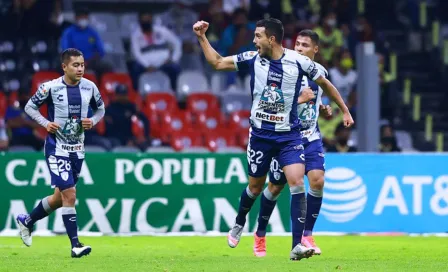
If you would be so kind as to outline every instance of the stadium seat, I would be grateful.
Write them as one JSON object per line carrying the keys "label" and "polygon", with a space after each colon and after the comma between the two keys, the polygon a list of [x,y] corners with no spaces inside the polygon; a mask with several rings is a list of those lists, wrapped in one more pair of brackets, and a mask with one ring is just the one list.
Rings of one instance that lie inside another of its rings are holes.
{"label": "stadium seat", "polygon": [[198,114],[202,112],[210,111],[215,110],[219,110],[219,104],[218,99],[214,94],[208,93],[194,93],[187,96],[187,110],[195,114]]}
{"label": "stadium seat", "polygon": [[168,113],[162,116],[161,129],[160,131],[161,135],[161,140],[166,143],[170,142],[173,135],[182,131],[186,131],[192,128],[192,117],[190,113],[182,111],[179,111],[175,113]]}
{"label": "stadium seat", "polygon": [[219,111],[213,110],[208,110],[210,111],[199,113],[196,117],[196,122],[198,126],[199,129],[203,131],[212,131],[221,129],[226,128],[226,120],[224,115]]}
{"label": "stadium seat", "polygon": [[222,128],[214,131],[209,131],[204,133],[205,143],[209,150],[214,152],[219,148],[223,148],[227,147],[236,146],[236,138],[234,133],[232,133],[225,129]]}
{"label": "stadium seat", "polygon": [[139,24],[138,15],[137,13],[126,13],[121,15],[119,19],[120,23],[120,27],[121,37],[124,38],[129,39],[131,34],[132,33],[137,29],[139,28]]}
{"label": "stadium seat", "polygon": [[252,99],[250,95],[245,94],[241,93],[242,94],[231,92],[233,93],[227,93],[224,95],[222,97],[221,103],[222,107],[222,111],[228,114],[230,114],[237,111],[246,110],[250,110],[251,105],[252,103]]}
{"label": "stadium seat", "polygon": [[172,93],[173,91],[172,89],[170,80],[168,76],[164,73],[160,71],[155,71],[157,72],[147,72],[141,75],[139,79],[139,87],[138,87],[140,95],[144,96],[145,95],[150,93],[159,92],[168,92]]}
{"label": "stadium seat", "polygon": [[211,89],[212,93],[213,93],[219,96],[223,94],[225,89],[226,89],[226,83],[227,79],[226,76],[228,76],[224,73],[218,72],[214,72],[216,73],[212,73],[210,81]]}
{"label": "stadium seat", "polygon": [[100,89],[100,90],[110,97],[113,97],[115,93],[115,88],[118,84],[122,84],[126,85],[129,91],[129,97],[132,102],[134,102],[137,97],[137,95],[134,90],[133,87],[132,81],[128,74],[124,73],[104,73],[101,78]]}
{"label": "stadium seat", "polygon": [[180,151],[186,149],[186,148],[197,147],[203,147],[203,141],[202,134],[198,131],[197,131],[189,129],[188,130],[184,130],[178,131],[172,134],[171,141],[171,145],[176,151]]}
{"label": "stadium seat", "polygon": [[249,138],[249,129],[241,129],[237,131],[236,135],[237,141],[237,145],[244,149],[246,149],[248,144]]}
{"label": "stadium seat", "polygon": [[48,81],[55,79],[61,76],[59,73],[52,71],[40,71],[33,74],[31,88],[32,89],[31,93],[35,93],[40,85],[45,82]]}
{"label": "stadium seat", "polygon": [[151,93],[147,95],[145,99],[148,110],[149,108],[152,112],[161,113],[172,112],[176,112],[178,109],[177,101],[175,97],[172,93]]}
{"label": "stadium seat", "polygon": [[133,136],[137,138],[138,139],[144,138],[145,136],[145,131],[143,123],[137,116],[133,115],[131,118],[131,122],[132,126],[131,127]]}
{"label": "stadium seat", "polygon": [[100,33],[107,32],[113,32],[118,30],[119,28],[118,16],[112,13],[91,13],[89,16],[90,25]]}
{"label": "stadium seat", "polygon": [[0,90],[0,118],[4,117],[6,112],[7,106],[8,108],[8,103],[7,98],[4,93]]}
{"label": "stadium seat", "polygon": [[210,89],[207,79],[203,73],[198,71],[185,71],[180,74],[177,81],[177,90],[176,92],[180,100],[184,100],[187,96],[193,93],[199,93],[208,92]]}
{"label": "stadium seat", "polygon": [[111,54],[118,55],[120,55],[115,57],[125,57],[126,53],[125,49],[124,48],[123,41],[121,40],[120,33],[118,32],[105,32],[107,33],[102,33],[100,34],[102,41],[103,39],[104,48],[106,55],[106,56]]}
{"label": "stadium seat", "polygon": [[98,81],[96,75],[92,73],[85,73],[83,77],[93,82],[98,88]]}
{"label": "stadium seat", "polygon": [[250,115],[250,111],[236,111],[231,114],[229,120],[229,129],[236,130],[247,130],[248,132],[250,125],[249,121]]}

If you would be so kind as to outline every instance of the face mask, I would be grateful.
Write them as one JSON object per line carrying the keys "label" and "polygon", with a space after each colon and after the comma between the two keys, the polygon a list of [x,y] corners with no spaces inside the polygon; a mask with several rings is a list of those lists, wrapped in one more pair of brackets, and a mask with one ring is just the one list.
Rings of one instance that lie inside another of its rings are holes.
{"label": "face mask", "polygon": [[86,28],[87,27],[89,23],[88,19],[79,19],[77,23],[79,27],[84,28]]}
{"label": "face mask", "polygon": [[329,19],[326,21],[329,26],[331,27],[335,27],[336,25],[336,20],[334,19]]}
{"label": "face mask", "polygon": [[148,22],[143,22],[141,23],[140,24],[140,25],[143,31],[146,32],[147,32],[152,30],[152,23]]}
{"label": "face mask", "polygon": [[347,70],[352,68],[353,66],[353,60],[350,58],[345,58],[341,60],[341,67],[343,67],[344,69],[348,69]]}

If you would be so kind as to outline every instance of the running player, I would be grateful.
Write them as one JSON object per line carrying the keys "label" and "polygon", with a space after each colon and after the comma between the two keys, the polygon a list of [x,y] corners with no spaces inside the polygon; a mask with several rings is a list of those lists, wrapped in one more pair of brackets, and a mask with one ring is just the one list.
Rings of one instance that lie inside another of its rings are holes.
{"label": "running player", "polygon": [[[312,235],[313,229],[321,208],[323,192],[325,164],[322,138],[318,127],[319,109],[323,110],[326,115],[331,115],[331,107],[322,105],[321,97],[324,90],[308,78],[304,76],[302,80],[302,87],[306,89],[310,88],[316,95],[316,97],[298,107],[298,115],[301,121],[302,126],[301,131],[303,139],[305,151],[305,172],[308,178],[310,187],[308,191],[307,200],[307,206],[304,233],[301,241],[304,246],[314,249],[314,254],[321,255],[321,250],[316,244]],[[253,248],[255,256],[261,257],[266,255],[266,228],[270,217],[276,204],[277,198],[287,182],[285,175],[279,165],[279,161],[275,158],[272,159],[268,185],[263,192],[261,202],[261,207],[258,219],[258,228],[254,235],[254,246]],[[318,51],[319,39],[318,34],[311,30],[302,30],[299,34],[296,41],[295,50],[299,53],[312,59]],[[338,92],[326,92],[332,100],[336,102],[343,111],[348,109]],[[316,63],[319,70],[328,78],[328,71],[321,65]]]}
{"label": "running player", "polygon": [[[46,197],[37,205],[29,215],[20,215],[16,218],[20,231],[21,239],[26,246],[31,246],[33,226],[37,221],[46,217],[56,209],[61,208],[63,220],[71,245],[71,257],[78,258],[91,253],[91,247],[83,245],[78,239],[77,228],[77,218],[75,206],[76,196],[76,191],[75,187],[79,176],[84,158],[84,130],[89,130],[101,120],[105,112],[103,101],[96,85],[83,77],[85,67],[82,52],[76,49],[69,48],[62,53],[61,58],[64,75],[58,78],[42,84],[28,102],[25,108],[26,113],[39,124],[47,129],[48,133],[44,146],[46,160],[51,176],[51,184],[54,189],[54,194]],[[48,119],[41,115],[38,109],[44,103],[48,104]],[[89,106],[93,109],[94,113],[93,117],[87,118]]]}
{"label": "running player", "polygon": [[[228,245],[233,248],[237,246],[240,240],[246,220],[246,216],[258,195],[262,192],[272,159],[275,155],[286,177],[292,195],[291,200],[292,235],[293,239],[292,248],[289,259],[296,260],[309,257],[314,253],[314,249],[303,246],[301,242],[304,227],[306,207],[305,190],[303,180],[305,169],[304,163],[305,159],[300,130],[300,122],[297,115],[298,98],[303,75],[307,76],[328,92],[338,93],[336,89],[320,72],[313,61],[309,58],[289,49],[284,49],[281,45],[284,32],[282,23],[276,19],[271,18],[257,21],[254,40],[257,51],[251,51],[232,56],[222,57],[212,48],[206,37],[205,33],[209,26],[207,22],[199,21],[193,25],[193,30],[197,36],[205,56],[210,65],[216,70],[225,71],[236,71],[240,69],[246,69],[250,71],[251,77],[250,85],[253,99],[250,120],[251,126],[249,143],[247,148],[249,181],[249,185],[242,191],[238,213],[235,223],[228,235]],[[344,113],[344,123],[348,126],[353,125],[353,120],[347,109]],[[275,97],[271,92],[276,92]]]}

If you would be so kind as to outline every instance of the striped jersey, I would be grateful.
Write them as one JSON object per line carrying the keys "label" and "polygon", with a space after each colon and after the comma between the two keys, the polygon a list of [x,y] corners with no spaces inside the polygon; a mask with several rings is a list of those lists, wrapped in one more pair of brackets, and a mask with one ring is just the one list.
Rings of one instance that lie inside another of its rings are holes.
{"label": "striped jersey", "polygon": [[[318,125],[319,112],[319,108],[322,103],[322,96],[323,90],[316,83],[305,76],[303,76],[301,85],[303,89],[307,87],[311,88],[316,97],[307,103],[303,103],[298,106],[298,116],[300,120],[301,124],[301,133],[305,143],[313,141],[321,138],[320,131]],[[319,63],[315,63],[318,69],[322,75],[328,78],[328,73],[326,69]]]}
{"label": "striped jersey", "polygon": [[315,63],[309,58],[299,54],[295,50],[284,49],[284,55],[278,60],[270,60],[260,57],[258,53],[254,51],[249,51],[233,56],[233,58],[236,70],[249,70],[251,76],[250,85],[252,97],[252,105],[250,119],[251,126],[257,129],[279,132],[287,132],[300,127],[300,122],[297,115],[298,109],[298,98],[301,88],[302,78],[306,76],[314,80],[321,76],[321,72],[317,68]]}
{"label": "striped jersey", "polygon": [[[50,121],[59,124],[59,129],[55,134],[49,133],[45,141],[45,156],[53,155],[66,157],[73,156],[80,158],[84,158],[84,130],[81,123],[82,118],[87,118],[89,107],[91,107],[94,112],[100,110],[101,115],[91,117],[94,125],[104,116],[104,104],[100,93],[97,87],[92,81],[82,78],[76,86],[68,85],[64,82],[63,77],[62,77],[43,83],[27,103],[25,110],[28,114],[41,125],[46,127]],[[37,110],[43,103],[47,103],[48,109],[48,119],[44,118]]]}

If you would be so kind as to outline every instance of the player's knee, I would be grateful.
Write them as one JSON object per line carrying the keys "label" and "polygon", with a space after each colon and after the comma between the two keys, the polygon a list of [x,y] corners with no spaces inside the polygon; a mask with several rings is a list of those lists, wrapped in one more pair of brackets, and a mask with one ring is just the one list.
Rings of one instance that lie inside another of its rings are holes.
{"label": "player's knee", "polygon": [[304,179],[303,177],[299,177],[295,176],[297,177],[291,178],[288,180],[288,183],[290,187],[295,186],[304,186]]}
{"label": "player's knee", "polygon": [[249,187],[250,192],[255,196],[256,196],[260,195],[263,189],[263,185],[257,184],[249,184],[248,189]]}
{"label": "player's knee", "polygon": [[65,206],[74,206],[76,201],[76,191],[75,187],[72,187],[61,191],[62,199],[62,205]]}
{"label": "player's knee", "polygon": [[265,189],[265,193],[267,189],[271,195],[272,194],[273,197],[278,198],[278,197],[283,189],[284,187],[284,185],[276,185],[272,183],[269,183],[267,188]]}
{"label": "player's knee", "polygon": [[324,186],[324,175],[320,175],[316,177],[313,177],[313,179],[310,179],[310,188],[316,190],[323,190]]}

